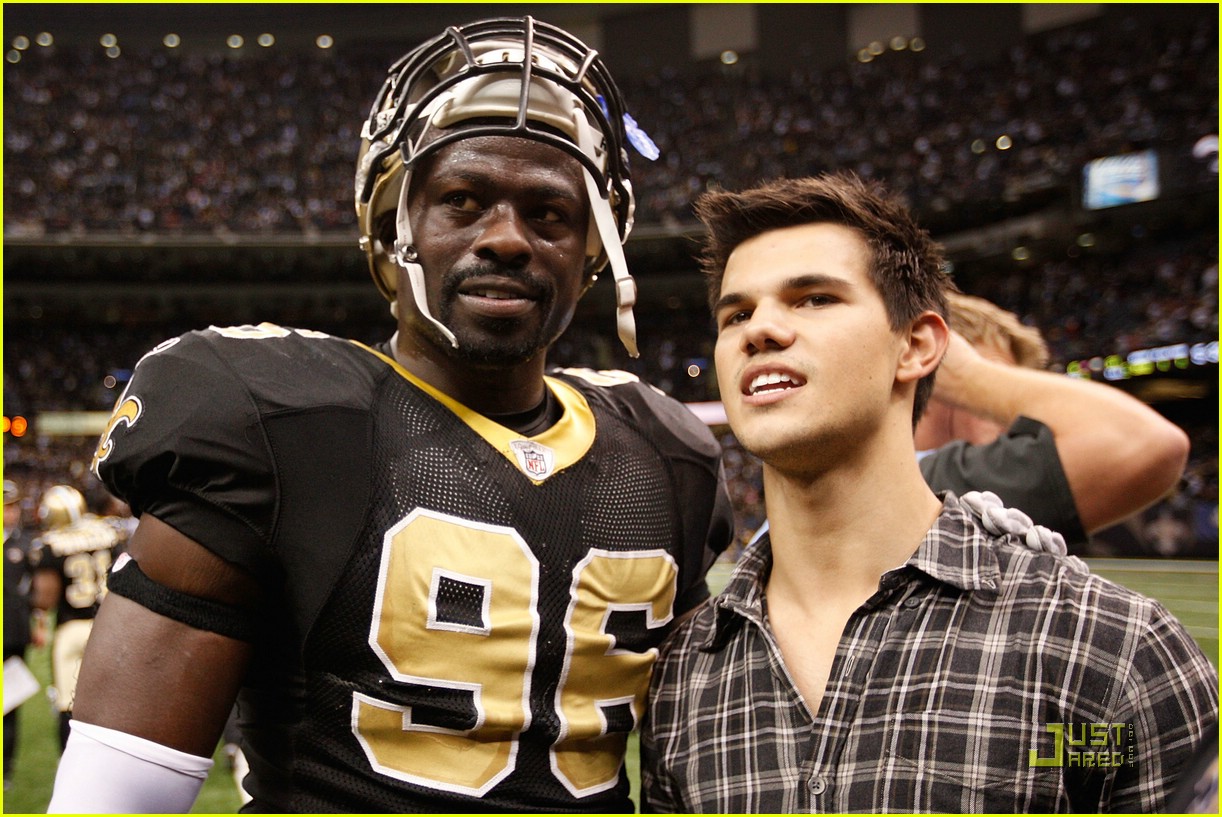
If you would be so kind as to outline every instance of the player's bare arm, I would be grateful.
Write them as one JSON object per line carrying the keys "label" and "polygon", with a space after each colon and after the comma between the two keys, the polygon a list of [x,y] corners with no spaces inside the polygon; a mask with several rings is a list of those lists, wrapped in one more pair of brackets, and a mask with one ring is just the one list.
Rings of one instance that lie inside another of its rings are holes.
{"label": "player's bare arm", "polygon": [[[178,750],[205,757],[212,755],[235,696],[251,651],[248,643],[193,627],[154,612],[137,603],[112,592],[102,604],[91,635],[78,686],[75,717],[81,721],[125,732]],[[254,582],[248,573],[219,558],[160,520],[145,514],[130,543],[129,553],[149,579],[170,590],[239,608],[250,604],[255,598]]]}

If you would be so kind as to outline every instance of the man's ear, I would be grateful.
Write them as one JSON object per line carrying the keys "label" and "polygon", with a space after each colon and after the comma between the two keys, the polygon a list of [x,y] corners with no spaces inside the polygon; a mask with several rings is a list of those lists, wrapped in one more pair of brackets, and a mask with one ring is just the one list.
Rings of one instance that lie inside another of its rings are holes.
{"label": "man's ear", "polygon": [[914,382],[928,375],[936,369],[948,347],[950,331],[943,317],[932,311],[925,311],[915,319],[910,326],[897,365],[896,379],[900,382]]}

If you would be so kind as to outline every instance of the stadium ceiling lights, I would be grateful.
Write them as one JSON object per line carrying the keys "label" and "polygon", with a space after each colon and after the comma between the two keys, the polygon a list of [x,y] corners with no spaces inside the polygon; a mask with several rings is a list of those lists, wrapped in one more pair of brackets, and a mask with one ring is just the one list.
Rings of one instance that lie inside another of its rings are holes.
{"label": "stadium ceiling lights", "polygon": [[880,41],[874,41],[859,50],[856,55],[857,60],[862,63],[868,63],[884,54],[888,47],[894,52],[909,50],[913,52],[920,52],[925,50],[925,41],[920,37],[913,37],[909,39],[902,36],[897,35],[890,38],[886,46]]}

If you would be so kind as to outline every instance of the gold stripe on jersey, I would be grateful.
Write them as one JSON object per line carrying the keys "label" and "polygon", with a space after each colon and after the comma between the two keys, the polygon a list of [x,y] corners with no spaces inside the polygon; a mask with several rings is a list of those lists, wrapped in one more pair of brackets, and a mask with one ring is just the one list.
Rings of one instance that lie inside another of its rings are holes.
{"label": "gold stripe on jersey", "polygon": [[[579,462],[592,447],[595,436],[595,418],[589,404],[581,393],[565,382],[545,376],[544,382],[564,408],[561,420],[541,434],[531,437],[526,437],[484,416],[455,400],[414,375],[394,359],[357,341],[349,341],[381,359],[408,381],[443,405],[514,465],[535,484],[542,484],[547,478]],[[524,442],[546,447],[555,458],[543,474],[530,469],[515,450],[515,443],[520,448]]]}

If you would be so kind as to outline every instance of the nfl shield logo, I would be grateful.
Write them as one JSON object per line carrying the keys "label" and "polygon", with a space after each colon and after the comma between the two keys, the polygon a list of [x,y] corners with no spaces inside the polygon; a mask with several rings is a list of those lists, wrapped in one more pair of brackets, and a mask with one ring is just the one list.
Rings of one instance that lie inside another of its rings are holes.
{"label": "nfl shield logo", "polygon": [[551,475],[554,465],[554,453],[550,448],[529,440],[518,440],[510,443],[520,468],[530,478],[539,481],[543,481]]}

